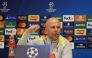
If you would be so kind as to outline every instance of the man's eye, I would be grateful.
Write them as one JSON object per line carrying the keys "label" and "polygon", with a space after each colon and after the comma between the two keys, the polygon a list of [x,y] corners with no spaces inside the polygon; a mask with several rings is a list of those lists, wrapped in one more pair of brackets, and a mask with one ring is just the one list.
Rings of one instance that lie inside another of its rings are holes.
{"label": "man's eye", "polygon": [[50,27],[53,28],[55,27]]}
{"label": "man's eye", "polygon": [[61,27],[56,27],[59,29]]}

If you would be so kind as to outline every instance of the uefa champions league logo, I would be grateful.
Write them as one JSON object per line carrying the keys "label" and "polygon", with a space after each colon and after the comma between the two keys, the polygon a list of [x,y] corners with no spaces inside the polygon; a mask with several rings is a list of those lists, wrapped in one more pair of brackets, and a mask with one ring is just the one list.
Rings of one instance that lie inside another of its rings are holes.
{"label": "uefa champions league logo", "polygon": [[49,4],[50,9],[53,9],[54,4],[55,3],[51,2]]}
{"label": "uefa champions league logo", "polygon": [[3,12],[7,12],[11,9],[7,9],[7,2],[3,1],[5,2],[2,2],[3,9],[0,9],[2,13]]}
{"label": "uefa champions league logo", "polygon": [[49,9],[46,9],[46,11],[51,12],[55,12],[56,10],[57,9],[53,9],[54,3],[53,2],[49,2]]}
{"label": "uefa champions league logo", "polygon": [[4,9],[6,9],[7,3],[8,2],[2,2],[3,8]]}
{"label": "uefa champions league logo", "polygon": [[36,58],[36,57],[38,54],[38,49],[33,47],[29,47],[31,48],[27,49],[27,54],[29,58]]}

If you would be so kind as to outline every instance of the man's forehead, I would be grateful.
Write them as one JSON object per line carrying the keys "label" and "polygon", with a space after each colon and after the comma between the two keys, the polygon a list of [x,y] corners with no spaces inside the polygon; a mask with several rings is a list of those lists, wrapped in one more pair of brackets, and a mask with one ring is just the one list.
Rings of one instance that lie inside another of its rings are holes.
{"label": "man's forehead", "polygon": [[56,24],[60,24],[59,20],[57,18],[51,17],[53,18],[49,18],[46,22],[46,26],[48,26]]}
{"label": "man's forehead", "polygon": [[47,21],[47,22],[52,21],[56,21],[54,20],[60,21],[56,18],[52,17],[53,18],[49,18]]}
{"label": "man's forehead", "polygon": [[53,24],[49,24],[49,26],[60,26],[60,24],[54,24],[56,23]]}

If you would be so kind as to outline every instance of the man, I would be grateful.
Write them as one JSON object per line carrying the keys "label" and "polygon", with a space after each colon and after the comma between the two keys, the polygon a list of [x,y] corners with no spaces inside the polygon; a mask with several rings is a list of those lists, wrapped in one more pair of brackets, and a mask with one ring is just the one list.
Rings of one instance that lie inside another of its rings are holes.
{"label": "man", "polygon": [[[46,37],[42,37],[38,39],[35,39],[29,42],[28,44],[35,45],[33,44],[40,45],[50,45],[50,55],[51,53],[50,58],[54,58],[52,57],[57,58],[72,58],[72,51],[69,41],[65,39],[65,38],[60,35],[60,23],[58,19],[53,17],[51,18],[50,18],[47,20],[45,29],[47,32],[47,36]],[[27,40],[30,36],[30,34],[36,31],[36,30],[40,28],[40,26],[38,25],[34,25],[30,27],[25,31],[25,32],[20,40],[19,39],[18,45],[25,44],[27,44]]]}

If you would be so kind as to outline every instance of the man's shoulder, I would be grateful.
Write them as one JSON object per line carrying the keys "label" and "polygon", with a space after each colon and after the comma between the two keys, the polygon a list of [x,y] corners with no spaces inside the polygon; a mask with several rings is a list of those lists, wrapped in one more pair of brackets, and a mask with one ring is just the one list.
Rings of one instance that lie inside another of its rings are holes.
{"label": "man's shoulder", "polygon": [[65,43],[69,43],[69,41],[64,37],[63,36]]}
{"label": "man's shoulder", "polygon": [[65,37],[61,36],[60,37],[59,39],[61,40],[59,40],[63,46],[64,46],[70,43]]}

